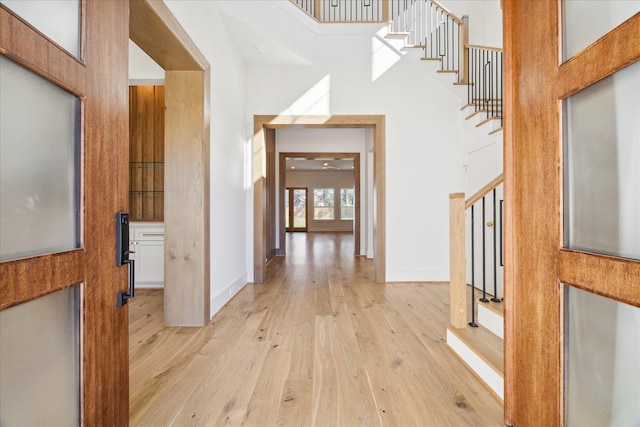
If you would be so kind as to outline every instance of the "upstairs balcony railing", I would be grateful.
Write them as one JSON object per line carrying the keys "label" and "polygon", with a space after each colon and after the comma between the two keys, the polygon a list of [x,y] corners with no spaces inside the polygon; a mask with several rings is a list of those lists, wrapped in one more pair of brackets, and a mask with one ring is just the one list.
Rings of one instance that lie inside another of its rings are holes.
{"label": "upstairs balcony railing", "polygon": [[385,22],[389,20],[388,9],[389,0],[290,0],[294,3],[308,14],[320,22],[340,22],[345,23],[368,22]]}
{"label": "upstairs balcony railing", "polygon": [[503,62],[501,49],[473,45],[469,45],[469,18],[465,16],[459,18],[434,0],[290,0],[319,22],[367,23],[376,22],[389,23],[389,33],[405,35],[407,47],[415,47],[424,49],[424,60],[440,61],[439,72],[455,74],[455,84],[468,85],[467,106],[475,113],[482,113],[486,115],[486,121],[499,120],[502,127],[502,66]]}

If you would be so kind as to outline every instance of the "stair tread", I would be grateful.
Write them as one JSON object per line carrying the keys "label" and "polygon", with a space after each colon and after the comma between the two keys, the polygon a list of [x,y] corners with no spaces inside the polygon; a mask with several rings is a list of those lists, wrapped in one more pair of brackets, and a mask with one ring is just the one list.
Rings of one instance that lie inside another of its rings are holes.
{"label": "stair tread", "polygon": [[482,327],[477,327],[455,328],[449,325],[448,329],[454,334],[480,357],[498,373],[502,376],[504,376],[503,340],[498,337],[487,329]]}
{"label": "stair tread", "polygon": [[492,135],[502,131],[503,129],[503,127],[501,127],[496,129],[495,129],[490,132],[489,131],[489,135]]}
{"label": "stair tread", "polygon": [[483,120],[477,124],[476,123],[476,127],[479,127],[494,120],[501,120],[501,117],[499,116],[492,116]]}
{"label": "stair tread", "polygon": [[442,58],[432,57],[422,57],[421,60],[426,61],[442,61]]}

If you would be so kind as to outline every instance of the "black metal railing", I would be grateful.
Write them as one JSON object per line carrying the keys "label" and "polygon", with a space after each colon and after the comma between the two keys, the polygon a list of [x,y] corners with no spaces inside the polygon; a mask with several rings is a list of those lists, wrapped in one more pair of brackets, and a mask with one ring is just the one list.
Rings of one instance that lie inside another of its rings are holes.
{"label": "black metal railing", "polygon": [[[498,200],[497,186],[469,207],[470,215],[470,222],[469,226],[470,232],[469,247],[470,257],[470,275],[467,282],[471,284],[471,319],[468,324],[473,327],[477,326],[477,316],[475,308],[476,292],[481,292],[480,302],[502,302],[502,293],[498,288],[499,281],[498,268],[503,266],[502,259],[503,236],[502,215],[503,200]],[[491,211],[487,214],[487,203],[491,207]],[[475,209],[481,210],[479,219]],[[488,215],[492,220],[487,220]],[[489,278],[489,270],[492,274]],[[490,234],[489,239],[486,234]]]}
{"label": "black metal railing", "polygon": [[502,81],[503,73],[503,54],[501,50],[497,49],[475,46],[468,46],[468,69],[467,73],[469,77],[468,94],[468,104],[473,107],[474,112],[482,112],[486,114],[486,119],[496,119],[500,121],[500,126],[502,126],[502,113],[503,85]]}
{"label": "black metal railing", "polygon": [[315,1],[313,0],[290,0],[294,3],[309,15],[312,17],[316,16],[315,15]]}
{"label": "black metal railing", "polygon": [[380,22],[385,19],[384,8],[385,1],[380,0],[291,0],[308,14],[321,22]]}
{"label": "black metal railing", "polygon": [[380,0],[326,0],[321,2],[322,6],[322,20],[332,22],[379,22],[383,20],[383,2]]}
{"label": "black metal railing", "polygon": [[463,20],[457,17],[436,2],[429,0],[389,0],[391,27],[392,32],[407,34],[407,45],[423,47],[426,59],[440,60],[440,71],[446,71],[457,72],[457,82],[461,82],[463,78],[463,56],[464,45]]}

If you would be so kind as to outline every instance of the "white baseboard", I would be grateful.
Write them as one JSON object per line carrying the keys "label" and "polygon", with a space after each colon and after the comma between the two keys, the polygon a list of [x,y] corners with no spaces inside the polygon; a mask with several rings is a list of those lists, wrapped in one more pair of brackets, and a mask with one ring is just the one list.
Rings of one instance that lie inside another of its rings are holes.
{"label": "white baseboard", "polygon": [[245,286],[246,286],[248,282],[246,273],[242,275],[226,288],[216,296],[211,298],[210,303],[210,319]]}
{"label": "white baseboard", "polygon": [[419,270],[399,269],[388,269],[386,273],[386,282],[446,282],[450,280],[449,270],[423,269]]}

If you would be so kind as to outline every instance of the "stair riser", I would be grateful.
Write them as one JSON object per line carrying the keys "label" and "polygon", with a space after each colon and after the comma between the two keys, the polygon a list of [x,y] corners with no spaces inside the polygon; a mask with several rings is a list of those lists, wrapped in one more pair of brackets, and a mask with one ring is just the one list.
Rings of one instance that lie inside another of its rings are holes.
{"label": "stair riser", "polygon": [[504,339],[504,322],[503,317],[491,310],[487,308],[480,302],[477,307],[478,307],[478,323],[489,330],[497,336],[502,339]]}
{"label": "stair riser", "polygon": [[476,354],[453,333],[447,330],[447,343],[452,349],[467,365],[493,392],[499,399],[504,400],[504,378]]}

